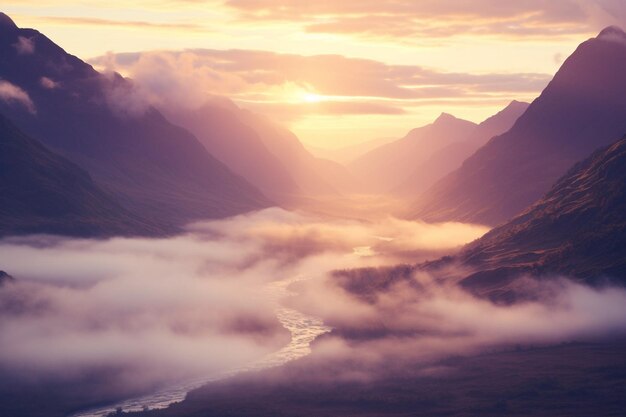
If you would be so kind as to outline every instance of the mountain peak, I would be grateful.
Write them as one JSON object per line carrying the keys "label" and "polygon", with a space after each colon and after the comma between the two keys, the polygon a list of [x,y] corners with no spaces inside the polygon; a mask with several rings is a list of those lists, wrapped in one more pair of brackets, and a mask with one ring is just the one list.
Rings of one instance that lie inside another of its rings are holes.
{"label": "mountain peak", "polygon": [[14,22],[9,16],[2,12],[0,12],[0,30],[3,31],[14,30],[18,29],[17,25]]}
{"label": "mountain peak", "polygon": [[448,122],[453,120],[457,120],[457,118],[451,114],[444,112],[443,111],[435,121],[434,123],[437,123]]}
{"label": "mountain peak", "polygon": [[609,26],[604,29],[600,32],[596,38],[602,40],[618,42],[626,43],[626,32],[617,26]]}

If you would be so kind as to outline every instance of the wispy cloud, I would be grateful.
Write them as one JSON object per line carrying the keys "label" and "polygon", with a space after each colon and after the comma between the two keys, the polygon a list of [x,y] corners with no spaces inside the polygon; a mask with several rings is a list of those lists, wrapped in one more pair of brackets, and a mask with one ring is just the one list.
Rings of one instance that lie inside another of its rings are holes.
{"label": "wispy cloud", "polygon": [[[94,379],[103,368],[130,376],[133,389],[183,377],[203,375],[233,367],[240,367],[288,343],[288,336],[275,317],[272,296],[266,291],[269,282],[300,276],[323,276],[334,268],[393,262],[410,250],[412,257],[432,257],[483,234],[486,229],[476,226],[455,224],[429,225],[390,219],[376,225],[352,221],[335,221],[328,223],[321,219],[276,209],[270,209],[255,214],[191,225],[185,235],[167,239],[138,239],[82,240],[38,236],[0,240],[0,265],[15,277],[15,281],[0,287],[0,371],[21,377],[62,376],[69,377],[94,371]],[[373,251],[368,258],[355,255],[354,247],[371,246]],[[384,232],[389,239],[380,239]]]}
{"label": "wispy cloud", "polygon": [[340,2],[321,1],[302,7],[299,3],[286,0],[228,0],[226,5],[236,11],[240,19],[250,21],[299,21],[305,31],[336,34],[354,34],[369,37],[379,37],[393,39],[403,39],[444,38],[461,35],[528,37],[551,38],[568,35],[594,32],[600,24],[626,22],[626,12],[620,0],[598,0],[592,1],[570,0],[510,2],[505,3],[495,0],[480,0],[469,2],[427,0],[418,2],[405,0],[373,1],[348,0]]}
{"label": "wispy cloud", "polygon": [[43,23],[52,23],[66,25],[89,26],[105,26],[144,29],[171,30],[204,31],[209,31],[209,29],[202,25],[197,23],[181,22],[166,22],[146,21],[124,20],[107,19],[91,17],[77,16],[35,16],[30,18],[32,21]]}
{"label": "wispy cloud", "polygon": [[35,49],[35,44],[33,40],[34,39],[23,37],[24,36],[19,36],[17,41],[14,45],[18,53],[22,55],[26,55],[34,53]]}
{"label": "wispy cloud", "polygon": [[512,95],[531,94],[543,88],[549,80],[549,75],[532,73],[495,74],[469,74],[439,71],[411,65],[390,65],[379,61],[332,55],[308,56],[249,50],[204,50],[167,51],[115,54],[93,59],[92,63],[106,69],[119,71],[129,76],[149,95],[151,100],[185,107],[197,107],[213,95],[222,95],[230,97],[249,107],[284,121],[312,114],[369,114],[392,115],[405,114],[408,108],[418,106],[423,102],[430,104],[434,100],[462,100],[468,104],[473,100],[492,100],[499,97],[505,101]]}
{"label": "wispy cloud", "polygon": [[15,85],[5,80],[0,80],[0,100],[10,103],[16,103],[22,106],[27,109],[31,113],[36,113],[36,109],[35,105],[26,91]]}

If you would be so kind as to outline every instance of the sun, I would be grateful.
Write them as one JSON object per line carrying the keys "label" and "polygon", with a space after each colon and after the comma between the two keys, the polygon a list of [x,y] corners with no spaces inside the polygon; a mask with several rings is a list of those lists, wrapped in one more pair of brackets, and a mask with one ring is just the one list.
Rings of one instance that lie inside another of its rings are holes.
{"label": "sun", "polygon": [[320,102],[324,100],[324,97],[318,94],[308,92],[303,94],[303,101],[304,101],[308,103],[316,103]]}

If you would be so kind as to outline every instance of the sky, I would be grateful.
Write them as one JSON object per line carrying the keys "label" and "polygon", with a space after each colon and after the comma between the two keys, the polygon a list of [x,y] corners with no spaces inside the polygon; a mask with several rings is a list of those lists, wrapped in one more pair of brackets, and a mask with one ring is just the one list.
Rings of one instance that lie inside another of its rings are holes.
{"label": "sky", "polygon": [[[187,105],[201,105],[205,97],[219,95],[230,97],[241,107],[263,113],[291,128],[305,144],[313,147],[338,148],[383,137],[401,137],[409,130],[432,121],[443,111],[478,123],[513,100],[532,101],[575,47],[610,24],[626,27],[626,2],[622,0],[529,0],[517,3],[498,0],[344,0],[340,1],[238,0],[139,0],[135,1],[25,0],[4,0],[2,9],[21,27],[35,27],[70,52],[97,65],[98,69],[118,71],[136,80],[137,84],[164,94],[172,94],[171,87],[178,91],[171,98]],[[163,91],[163,81],[171,83],[169,91]]]}

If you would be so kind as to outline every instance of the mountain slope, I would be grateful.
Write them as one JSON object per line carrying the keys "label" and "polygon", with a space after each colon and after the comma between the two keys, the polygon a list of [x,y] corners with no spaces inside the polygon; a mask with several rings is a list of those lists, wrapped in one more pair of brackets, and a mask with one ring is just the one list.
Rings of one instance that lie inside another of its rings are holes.
{"label": "mountain slope", "polygon": [[380,192],[388,192],[394,189],[408,177],[416,167],[428,160],[435,152],[455,142],[467,139],[476,126],[474,123],[460,119],[448,114],[443,113],[431,124],[412,130],[402,138],[393,142],[381,146],[369,152],[352,162],[349,167],[354,174],[368,187],[368,191],[375,193]]}
{"label": "mountain slope", "polygon": [[[68,54],[43,35],[33,29],[18,29],[6,15],[1,15],[0,23],[0,78],[23,91],[30,101],[32,106],[21,106],[12,101],[0,101],[0,110],[11,118],[23,131],[86,169],[95,179],[113,192],[127,208],[157,220],[166,227],[175,227],[192,220],[209,217],[222,217],[268,206],[270,202],[256,189],[208,153],[191,133],[170,123],[155,109],[145,105],[130,82],[117,75],[102,75],[79,59]],[[31,45],[26,49],[17,47],[23,44]]]}
{"label": "mountain slope", "polygon": [[335,162],[313,156],[302,144],[294,133],[282,126],[261,115],[242,110],[240,114],[240,120],[255,130],[265,147],[279,159],[298,185],[304,195],[313,196],[332,196],[341,193],[349,193],[358,188],[359,184],[345,167]]}
{"label": "mountain slope", "polygon": [[536,274],[557,273],[592,282],[608,277],[626,284],[626,137],[612,145],[596,152],[589,158],[577,164],[539,201],[509,222],[491,231],[484,236],[466,247],[459,257],[462,263],[480,271],[463,281],[464,286],[491,292],[502,291],[512,284],[508,281],[523,272]]}
{"label": "mountain slope", "polygon": [[360,157],[373,150],[381,146],[396,140],[396,138],[387,138],[378,138],[359,143],[332,149],[311,146],[307,145],[307,149],[316,157],[327,159],[345,165],[349,164]]}
{"label": "mountain slope", "polygon": [[241,121],[237,114],[241,111],[232,103],[232,108],[227,108],[221,105],[207,104],[195,110],[177,111],[166,112],[169,119],[187,129],[195,135],[210,153],[226,164],[231,169],[261,190],[267,195],[279,201],[289,195],[296,194],[301,190],[281,161],[274,154],[270,152],[253,129]]}
{"label": "mountain slope", "polygon": [[336,196],[342,192],[353,192],[359,187],[350,173],[341,165],[335,162],[313,156],[302,144],[293,132],[261,115],[240,108],[230,100],[222,98],[214,98],[197,109],[186,110],[167,108],[163,109],[168,118],[188,129],[196,135],[209,152],[225,163],[228,167],[256,186],[275,201],[289,205],[305,197]]}
{"label": "mountain slope", "polygon": [[481,122],[465,140],[458,140],[435,152],[424,163],[417,165],[409,177],[395,189],[394,193],[400,196],[415,196],[423,192],[437,181],[462,165],[463,161],[469,157],[490,139],[509,130],[520,116],[525,112],[529,104],[524,102],[512,101],[503,110]]}
{"label": "mountain slope", "polygon": [[97,236],[151,234],[157,233],[159,229],[127,211],[110,196],[97,186],[86,172],[64,158],[49,151],[36,141],[24,135],[10,122],[0,114],[0,195],[2,199],[0,206],[0,236],[33,233],[47,233],[80,236]]}
{"label": "mountain slope", "polygon": [[510,218],[541,197],[560,176],[576,162],[588,156],[596,149],[609,143],[626,132],[626,34],[617,28],[607,28],[596,37],[585,42],[566,60],[551,82],[508,132],[493,139],[464,162],[460,168],[446,176],[423,194],[414,205],[411,216],[429,221],[445,221],[452,220],[496,225]]}

